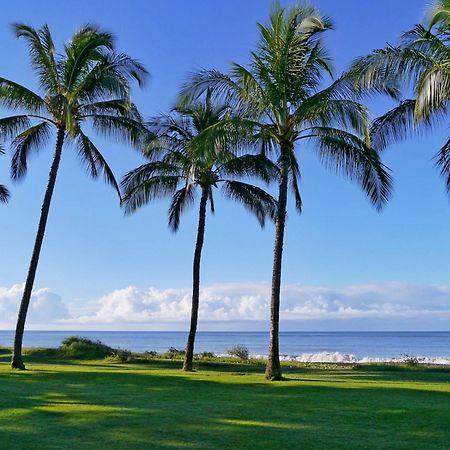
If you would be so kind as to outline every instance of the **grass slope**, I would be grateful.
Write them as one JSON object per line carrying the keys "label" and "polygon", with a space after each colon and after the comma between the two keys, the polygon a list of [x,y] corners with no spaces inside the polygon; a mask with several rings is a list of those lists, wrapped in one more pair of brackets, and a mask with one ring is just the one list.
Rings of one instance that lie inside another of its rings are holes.
{"label": "grass slope", "polygon": [[350,368],[321,369],[301,367],[284,369],[289,381],[275,383],[265,381],[261,367],[248,364],[196,364],[199,370],[191,374],[182,373],[178,361],[156,361],[146,364],[108,364],[101,361],[80,362],[57,360],[46,364],[36,356],[26,372],[12,371],[8,366],[9,355],[1,355],[0,360],[0,448],[11,449],[61,448],[110,449],[134,448],[145,449],[304,449],[444,449],[450,446],[450,372],[443,370],[398,370],[374,367],[355,370]]}

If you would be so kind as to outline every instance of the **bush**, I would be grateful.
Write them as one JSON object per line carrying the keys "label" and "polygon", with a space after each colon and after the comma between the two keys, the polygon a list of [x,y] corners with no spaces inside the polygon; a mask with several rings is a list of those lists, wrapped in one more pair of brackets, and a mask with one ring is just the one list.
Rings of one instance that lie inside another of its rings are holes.
{"label": "bush", "polygon": [[211,360],[215,359],[215,355],[213,352],[209,352],[205,351],[201,353],[200,353],[194,356],[198,359]]}
{"label": "bush", "polygon": [[114,353],[113,353],[105,358],[106,362],[117,363],[128,363],[133,362],[133,358],[131,352],[130,352],[126,350],[118,350]]}
{"label": "bush", "polygon": [[168,350],[168,351],[163,354],[162,357],[168,359],[179,359],[183,357],[185,353],[185,351],[184,350],[176,349],[176,348],[171,346]]}
{"label": "bush", "polygon": [[249,357],[249,350],[246,346],[239,344],[226,351],[229,355],[237,357],[243,361],[248,361]]}
{"label": "bush", "polygon": [[62,356],[70,358],[81,359],[92,359],[105,358],[109,356],[118,359],[125,360],[130,356],[130,352],[125,350],[115,349],[99,341],[95,341],[77,336],[70,336],[63,340],[60,349]]}

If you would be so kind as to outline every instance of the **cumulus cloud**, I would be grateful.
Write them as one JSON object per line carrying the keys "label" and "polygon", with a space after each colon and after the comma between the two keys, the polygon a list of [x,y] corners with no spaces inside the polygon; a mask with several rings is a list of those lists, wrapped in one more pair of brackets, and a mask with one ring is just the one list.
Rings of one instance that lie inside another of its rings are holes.
{"label": "cumulus cloud", "polygon": [[[60,296],[47,287],[33,292],[31,297],[27,322],[33,324],[48,324],[59,320],[72,318],[67,307]],[[6,324],[10,325],[15,323],[21,298],[23,293],[24,284],[16,284],[8,288],[4,288],[0,287],[0,324]]]}
{"label": "cumulus cloud", "polygon": [[[435,329],[439,322],[439,329],[450,329],[450,285],[433,285],[419,286],[403,283],[390,283],[358,285],[335,289],[294,285],[287,285],[282,289],[281,318],[286,327],[294,329],[296,325],[303,324],[302,329],[318,329],[322,323],[324,329],[364,329],[372,324],[374,329],[384,329],[389,325],[391,329]],[[170,329],[185,328],[190,318],[191,290],[187,288],[150,288],[144,291],[131,286],[113,291],[92,302],[89,313],[68,309],[60,296],[47,288],[34,291],[30,305],[29,322],[69,328],[79,327],[97,329],[137,328],[142,327],[153,329],[164,327]],[[267,324],[269,319],[270,299],[270,285],[266,283],[231,283],[204,286],[201,291],[199,321],[224,329],[246,329],[246,324]],[[24,285],[15,285],[9,288],[0,288],[0,323],[14,323]]]}
{"label": "cumulus cloud", "polygon": [[[283,288],[282,292],[281,319],[286,320],[316,320],[327,319],[342,320],[356,318],[372,318],[395,317],[403,318],[420,317],[443,317],[450,318],[450,286],[415,286],[399,283],[380,284],[353,286],[337,289],[306,287],[291,285]],[[81,323],[94,322],[129,322],[188,321],[190,316],[190,289],[163,289],[151,288],[143,292],[134,287],[129,287],[108,293],[98,300],[98,309],[94,314],[80,316],[75,320]],[[201,291],[199,317],[205,321],[267,321],[269,316],[270,285],[261,283],[206,285]]]}

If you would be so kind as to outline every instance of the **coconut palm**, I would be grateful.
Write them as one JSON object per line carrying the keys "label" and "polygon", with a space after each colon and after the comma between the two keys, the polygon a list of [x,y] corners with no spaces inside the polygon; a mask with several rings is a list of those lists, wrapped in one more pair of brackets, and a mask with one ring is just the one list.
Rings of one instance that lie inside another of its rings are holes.
{"label": "coconut palm", "polygon": [[[346,76],[359,88],[363,90],[397,84],[405,93],[413,92],[412,98],[403,99],[398,105],[374,121],[371,130],[373,143],[380,149],[384,149],[396,141],[404,139],[411,135],[425,131],[447,120],[450,96],[450,73],[449,69],[450,59],[450,1],[439,1],[429,11],[429,22],[424,26],[420,24],[416,25],[409,31],[403,34],[397,47],[389,45],[355,61]],[[445,180],[448,193],[450,194],[450,138],[436,154],[435,162]]]}
{"label": "coconut palm", "polygon": [[103,174],[106,181],[114,187],[120,196],[120,191],[112,171],[100,151],[83,130],[85,123],[101,134],[118,141],[137,144],[143,129],[138,112],[130,100],[130,82],[132,78],[142,85],[147,71],[136,61],[125,55],[113,52],[115,47],[113,36],[93,25],[86,25],[79,29],[65,46],[62,54],[57,54],[48,26],[37,29],[21,24],[15,24],[14,29],[17,37],[25,40],[28,46],[32,67],[38,78],[41,95],[11,80],[0,78],[0,105],[19,112],[20,114],[0,119],[0,127],[3,139],[11,139],[13,153],[11,167],[13,181],[20,179],[27,173],[28,156],[42,148],[49,142],[53,129],[56,133],[55,148],[42,208],[36,237],[19,312],[15,336],[12,366],[21,369],[25,368],[22,358],[22,344],[24,327],[47,221],[51,201],[64,144],[69,143],[76,149],[79,159],[93,178]]}
{"label": "coconut palm", "polygon": [[[8,201],[9,197],[9,192],[7,188],[3,185],[0,184],[0,202],[5,203]],[[4,154],[4,151],[2,147],[0,145],[0,154]]]}
{"label": "coconut palm", "polygon": [[330,58],[322,42],[321,35],[332,27],[331,20],[321,16],[313,7],[298,5],[287,9],[276,4],[271,12],[269,25],[258,24],[260,32],[259,44],[256,51],[251,53],[251,62],[248,68],[233,62],[229,75],[213,70],[202,71],[193,75],[183,91],[183,99],[194,98],[206,89],[210,89],[218,96],[225,96],[238,114],[252,122],[264,153],[271,154],[278,167],[278,206],[276,221],[271,298],[271,320],[268,362],[266,368],[266,378],[276,380],[282,378],[279,356],[279,318],[282,258],[288,195],[289,190],[293,194],[296,208],[300,213],[302,202],[299,187],[300,169],[298,150],[302,142],[302,150],[310,147],[316,151],[320,159],[325,165],[357,182],[366,193],[374,206],[379,210],[389,197],[391,181],[388,171],[371,145],[368,130],[368,111],[355,100],[351,84],[346,79],[339,79],[326,88],[322,90],[324,76],[332,74]]}
{"label": "coconut palm", "polygon": [[194,203],[196,190],[200,192],[198,228],[193,263],[193,279],[191,319],[183,367],[184,371],[191,371],[192,367],[199,308],[200,272],[200,264],[205,231],[205,225],[208,202],[214,214],[214,190],[221,184],[223,193],[226,197],[239,202],[256,216],[261,226],[264,226],[266,216],[273,218],[276,210],[276,203],[272,196],[259,187],[238,179],[243,177],[256,176],[267,183],[276,174],[277,168],[263,155],[235,154],[245,140],[238,131],[239,125],[230,115],[228,106],[214,104],[208,94],[205,99],[192,105],[174,110],[171,114],[158,116],[149,122],[149,129],[152,135],[144,153],[149,162],[128,173],[122,181],[125,212],[129,214],[156,198],[170,196],[169,226],[175,233],[179,228],[181,214]]}

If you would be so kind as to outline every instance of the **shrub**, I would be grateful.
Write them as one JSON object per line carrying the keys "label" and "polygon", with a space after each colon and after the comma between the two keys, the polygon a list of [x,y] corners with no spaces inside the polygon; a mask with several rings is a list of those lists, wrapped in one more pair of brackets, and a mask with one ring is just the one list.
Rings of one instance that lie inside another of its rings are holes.
{"label": "shrub", "polygon": [[239,344],[227,350],[227,352],[229,355],[237,357],[243,361],[247,361],[249,358],[249,348],[244,345]]}
{"label": "shrub", "polygon": [[178,359],[184,356],[185,352],[184,350],[176,349],[176,348],[171,346],[168,350],[168,351],[163,354],[162,356],[163,358],[172,359]]}
{"label": "shrub", "polygon": [[120,363],[133,362],[133,358],[131,352],[130,352],[126,350],[118,350],[114,353],[113,353],[105,358],[107,362],[116,363]]}
{"label": "shrub", "polygon": [[198,359],[203,359],[210,360],[215,359],[215,355],[213,352],[209,352],[205,351],[199,354],[195,355]]}
{"label": "shrub", "polygon": [[115,349],[99,341],[95,341],[77,336],[70,336],[63,340],[60,349],[62,356],[70,358],[81,359],[93,359],[104,358],[109,356],[113,356],[116,358],[126,359],[130,355],[130,351]]}

